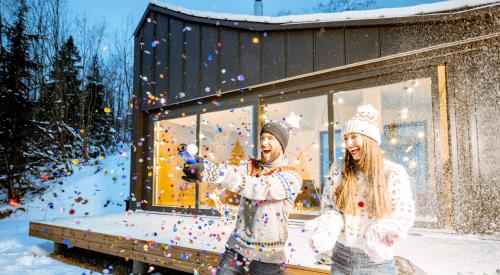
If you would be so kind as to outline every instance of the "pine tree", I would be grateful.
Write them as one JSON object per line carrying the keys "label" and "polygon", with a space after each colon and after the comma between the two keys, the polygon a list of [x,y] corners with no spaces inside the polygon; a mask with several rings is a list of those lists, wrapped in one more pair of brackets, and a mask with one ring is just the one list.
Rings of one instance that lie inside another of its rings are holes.
{"label": "pine tree", "polygon": [[82,68],[80,64],[81,58],[72,36],[70,36],[62,46],[55,58],[52,71],[49,74],[50,79],[53,81],[50,87],[53,91],[54,102],[59,106],[54,106],[61,111],[60,117],[63,122],[76,129],[79,124],[79,114],[77,110],[79,105],[79,97],[81,81],[79,78],[79,73]]}
{"label": "pine tree", "polygon": [[[71,35],[63,44],[56,54],[52,65],[52,69],[49,73],[49,80],[46,88],[47,92],[40,98],[39,103],[48,111],[39,115],[39,119],[43,121],[50,122],[47,131],[53,133],[57,142],[57,148],[52,148],[56,153],[57,158],[64,164],[67,171],[71,173],[70,159],[81,157],[82,153],[81,149],[83,145],[83,141],[78,131],[80,124],[80,88],[81,82],[79,75],[82,68],[80,64],[81,57]],[[44,142],[44,146],[52,146],[51,142]]]}
{"label": "pine tree", "polygon": [[238,165],[243,160],[245,152],[244,151],[243,147],[242,147],[240,142],[238,138],[234,144],[234,145],[231,152],[230,164],[233,165]]}
{"label": "pine tree", "polygon": [[33,128],[30,121],[32,114],[32,105],[29,99],[29,88],[31,77],[31,69],[34,68],[34,64],[30,59],[29,53],[30,49],[30,37],[26,32],[26,19],[28,8],[25,0],[19,0],[19,7],[14,15],[14,23],[3,32],[3,20],[1,24],[2,34],[6,36],[1,38],[3,44],[4,38],[7,42],[7,48],[2,46],[0,56],[1,83],[0,110],[0,146],[1,150],[0,163],[0,181],[3,187],[8,188],[8,195],[10,199],[16,199],[20,197],[29,182],[24,178],[27,164],[27,158],[30,148],[30,140]]}
{"label": "pine tree", "polygon": [[[94,55],[84,91],[85,95],[85,105],[83,109],[83,133],[85,143],[83,151],[87,158],[89,153],[93,158],[98,154],[104,154],[107,148],[113,144],[114,137],[113,122],[113,113],[112,109],[107,107],[105,93],[106,92],[104,84],[102,82],[102,77],[100,72],[98,56]],[[87,145],[92,145],[90,152],[88,150]]]}

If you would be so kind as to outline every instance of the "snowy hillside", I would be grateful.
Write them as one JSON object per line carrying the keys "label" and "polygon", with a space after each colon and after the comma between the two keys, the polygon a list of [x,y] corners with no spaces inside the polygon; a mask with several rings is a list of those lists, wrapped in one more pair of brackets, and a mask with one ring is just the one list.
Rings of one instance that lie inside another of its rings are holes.
{"label": "snowy hillside", "polygon": [[[117,153],[101,160],[99,159],[89,162],[93,165],[85,165],[79,164],[74,166],[75,173],[69,177],[46,181],[42,180],[38,183],[49,187],[43,195],[27,195],[17,208],[24,208],[26,212],[19,210],[7,218],[0,220],[0,274],[51,274],[89,274],[89,272],[77,267],[64,264],[46,256],[52,249],[52,242],[28,236],[29,221],[43,220],[47,221],[59,217],[74,218],[74,223],[79,224],[80,217],[125,212],[125,206],[124,199],[129,196],[130,154],[128,146]],[[1,212],[14,207],[4,205],[0,207]]]}

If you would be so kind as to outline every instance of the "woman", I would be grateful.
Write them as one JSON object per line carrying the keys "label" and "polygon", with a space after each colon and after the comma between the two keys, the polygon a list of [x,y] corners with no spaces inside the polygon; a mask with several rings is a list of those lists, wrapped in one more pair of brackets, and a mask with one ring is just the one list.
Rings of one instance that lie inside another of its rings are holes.
{"label": "woman", "polygon": [[333,246],[331,274],[397,274],[393,258],[394,246],[404,240],[409,229],[413,225],[415,209],[408,176],[405,169],[401,166],[383,158],[383,154],[380,145],[380,132],[378,126],[378,113],[373,107],[366,105],[358,108],[357,113],[342,127],[342,135],[344,139],[346,151],[341,171],[334,163],[329,178],[329,185],[324,191],[322,205],[322,215],[306,225],[307,230],[313,231],[311,243],[316,252],[325,252]]}

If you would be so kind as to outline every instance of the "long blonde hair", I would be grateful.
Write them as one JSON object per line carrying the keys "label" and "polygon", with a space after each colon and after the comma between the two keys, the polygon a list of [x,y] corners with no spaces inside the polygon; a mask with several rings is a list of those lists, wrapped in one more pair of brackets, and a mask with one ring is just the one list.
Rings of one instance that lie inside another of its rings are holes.
{"label": "long blonde hair", "polygon": [[368,200],[365,204],[369,214],[377,219],[381,218],[392,212],[392,208],[389,201],[387,191],[387,184],[384,166],[384,161],[381,149],[378,143],[374,140],[361,134],[363,145],[360,149],[361,158],[358,161],[354,160],[346,148],[343,163],[343,175],[339,186],[335,192],[335,202],[338,208],[344,213],[354,215],[358,213],[358,206],[356,200],[356,194],[359,190],[359,183],[357,179],[357,171],[362,172],[366,178],[365,196]]}

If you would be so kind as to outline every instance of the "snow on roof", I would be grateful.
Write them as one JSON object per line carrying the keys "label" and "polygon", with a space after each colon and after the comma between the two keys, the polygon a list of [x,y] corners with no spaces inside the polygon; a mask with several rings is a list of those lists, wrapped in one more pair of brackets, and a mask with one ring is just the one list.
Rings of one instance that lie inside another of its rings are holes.
{"label": "snow on roof", "polygon": [[267,16],[258,16],[241,14],[219,13],[204,11],[192,10],[162,2],[155,0],[150,0],[151,4],[171,10],[183,14],[203,18],[235,21],[246,22],[278,24],[292,24],[305,23],[326,22],[339,21],[360,20],[405,17],[428,15],[449,11],[470,8],[474,8],[479,6],[490,5],[492,6],[500,4],[500,0],[455,0],[445,1],[428,4],[424,4],[406,7],[394,8],[386,8],[370,10],[363,10],[349,11],[334,13],[321,13],[297,15],[291,15],[275,17]]}

